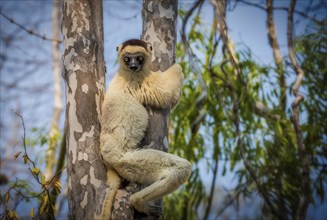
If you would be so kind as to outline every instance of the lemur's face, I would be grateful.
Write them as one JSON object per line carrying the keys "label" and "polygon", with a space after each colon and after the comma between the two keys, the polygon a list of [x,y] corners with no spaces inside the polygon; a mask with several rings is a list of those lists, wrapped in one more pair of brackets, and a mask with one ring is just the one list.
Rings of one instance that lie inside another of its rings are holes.
{"label": "lemur's face", "polygon": [[130,70],[134,72],[137,72],[141,70],[143,66],[145,58],[144,54],[142,53],[127,53],[123,55],[123,60],[125,64],[128,68]]}

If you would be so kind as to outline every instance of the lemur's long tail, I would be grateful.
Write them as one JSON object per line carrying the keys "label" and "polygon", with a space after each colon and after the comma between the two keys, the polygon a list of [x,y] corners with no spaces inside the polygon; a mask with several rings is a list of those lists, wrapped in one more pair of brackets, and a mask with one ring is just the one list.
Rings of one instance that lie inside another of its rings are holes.
{"label": "lemur's long tail", "polygon": [[107,179],[109,187],[109,191],[106,196],[102,207],[102,218],[106,220],[110,220],[112,212],[112,209],[114,202],[115,197],[118,189],[119,189],[120,185],[120,178],[116,172],[116,171],[111,168],[108,168],[107,173]]}

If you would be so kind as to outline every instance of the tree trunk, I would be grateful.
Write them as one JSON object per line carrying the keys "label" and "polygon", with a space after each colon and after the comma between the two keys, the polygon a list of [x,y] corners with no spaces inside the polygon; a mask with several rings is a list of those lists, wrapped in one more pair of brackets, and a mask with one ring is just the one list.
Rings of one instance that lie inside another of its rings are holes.
{"label": "tree trunk", "polygon": [[[152,71],[164,71],[170,67],[175,61],[176,31],[177,11],[178,1],[172,0],[163,1],[157,0],[144,0],[142,13],[143,21],[142,39],[151,44],[153,48],[153,54],[151,68]],[[154,109],[147,105],[149,116],[149,124],[145,136],[140,145],[167,152],[168,150],[168,122],[170,109]],[[145,186],[135,186],[135,184],[131,184],[127,187],[117,192],[112,219],[131,219],[131,215],[136,219],[158,219],[158,217],[152,216],[145,216],[140,213],[134,212],[129,203],[128,198],[134,191],[144,187]],[[162,199],[154,202],[158,206],[162,206]]]}
{"label": "tree trunk", "polygon": [[217,23],[217,29],[219,32],[225,48],[227,52],[229,58],[234,68],[234,71],[236,76],[240,74],[240,71],[238,65],[239,62],[234,48],[232,40],[230,38],[228,31],[228,26],[226,20],[226,13],[227,1],[225,0],[211,0],[211,4],[214,6],[216,19]]}
{"label": "tree trunk", "polygon": [[[174,64],[175,60],[176,32],[177,10],[177,1],[171,0],[167,1],[153,0],[145,0],[143,3],[143,9],[142,13],[143,19],[143,26],[142,39],[146,41],[152,45],[153,49],[151,69],[153,71],[164,71]],[[142,143],[144,145],[151,145],[153,149],[161,150],[167,152],[168,152],[168,126],[170,109],[155,109],[148,107],[150,116],[149,121],[149,125],[144,139]]]}
{"label": "tree trunk", "polygon": [[284,113],[285,113],[287,100],[286,99],[286,93],[287,87],[286,89],[285,72],[283,62],[282,54],[281,54],[277,38],[276,29],[273,17],[273,0],[267,0],[266,2],[267,14],[267,27],[268,37],[269,43],[273,50],[274,62],[275,60],[276,68],[276,72],[279,74],[278,79],[280,90],[280,106],[283,112]]}
{"label": "tree trunk", "polygon": [[292,90],[294,97],[291,105],[292,111],[292,121],[296,136],[297,147],[298,151],[298,156],[301,166],[302,179],[301,188],[300,198],[296,212],[295,219],[300,220],[306,219],[307,213],[311,198],[311,188],[310,167],[307,149],[304,143],[302,131],[299,119],[299,107],[300,103],[304,101],[304,96],[299,92],[299,88],[302,82],[302,80],[305,74],[304,71],[298,63],[296,59],[296,55],[294,51],[293,44],[293,17],[296,4],[296,0],[291,0],[288,12],[287,33],[288,53],[292,66],[297,76],[293,85]]}
{"label": "tree trunk", "polygon": [[[177,11],[178,5],[178,1],[172,0],[163,1],[157,0],[144,0],[142,13],[143,21],[142,39],[146,41],[152,45],[153,49],[151,69],[153,71],[165,71],[172,65],[175,63],[176,33],[176,24],[178,15]],[[168,140],[168,126],[170,109],[156,109],[148,107],[149,116],[149,124],[145,136],[143,144],[145,145],[149,145],[154,149],[168,152],[169,143]],[[162,199],[155,202],[157,206],[162,206]]]}
{"label": "tree trunk", "polygon": [[93,219],[100,218],[101,209],[107,187],[106,180],[106,170],[100,156],[99,147],[100,124],[99,117],[101,114],[101,107],[104,97],[105,71],[103,49],[102,0],[63,0],[63,11],[62,30],[64,37],[63,72],[63,76],[66,82],[66,95],[67,153],[68,191],[68,200],[71,219]]}
{"label": "tree trunk", "polygon": [[[55,164],[55,154],[59,139],[59,124],[60,116],[62,112],[63,108],[62,98],[60,70],[60,66],[59,53],[60,53],[59,48],[60,43],[57,41],[53,41],[52,44],[53,66],[54,86],[54,105],[53,116],[51,126],[49,133],[49,145],[47,150],[46,159],[46,168],[44,174],[46,179],[49,180],[53,177],[53,168]],[[60,1],[53,1],[53,13],[52,17],[53,23],[53,39],[60,39],[59,21],[60,17]]]}

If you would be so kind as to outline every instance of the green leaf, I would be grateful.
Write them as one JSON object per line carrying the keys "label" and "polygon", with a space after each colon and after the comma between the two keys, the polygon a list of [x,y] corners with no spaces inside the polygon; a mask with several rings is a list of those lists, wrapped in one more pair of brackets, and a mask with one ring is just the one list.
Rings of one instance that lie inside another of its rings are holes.
{"label": "green leaf", "polygon": [[41,177],[41,184],[44,185],[46,184],[46,180],[44,174],[42,172]]}
{"label": "green leaf", "polygon": [[49,200],[49,198],[47,194],[43,194],[43,197],[41,203],[40,210],[40,214],[43,214],[47,209],[48,204]]}
{"label": "green leaf", "polygon": [[8,214],[10,218],[10,219],[14,220],[18,220],[18,216],[16,212],[17,211],[11,210],[10,210]]}
{"label": "green leaf", "polygon": [[34,209],[33,207],[30,211],[30,215],[31,219],[34,219],[34,215],[35,217],[34,213]]}
{"label": "green leaf", "polygon": [[26,164],[28,160],[28,158],[27,154],[25,154],[23,155],[24,161],[25,165]]}
{"label": "green leaf", "polygon": [[9,201],[10,197],[10,193],[8,191],[5,195],[5,203],[7,204]]}
{"label": "green leaf", "polygon": [[34,174],[37,175],[40,173],[40,169],[36,167],[37,168],[33,168],[31,169]]}

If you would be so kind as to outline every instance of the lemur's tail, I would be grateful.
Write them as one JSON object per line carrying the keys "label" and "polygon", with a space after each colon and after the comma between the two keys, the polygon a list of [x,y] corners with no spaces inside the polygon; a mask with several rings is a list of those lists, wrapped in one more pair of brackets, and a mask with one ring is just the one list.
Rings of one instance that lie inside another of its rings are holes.
{"label": "lemur's tail", "polygon": [[102,218],[108,220],[110,220],[111,216],[112,208],[117,191],[119,189],[120,185],[120,178],[116,172],[116,171],[111,168],[108,168],[107,173],[107,179],[109,187],[109,190],[106,195],[102,208]]}

